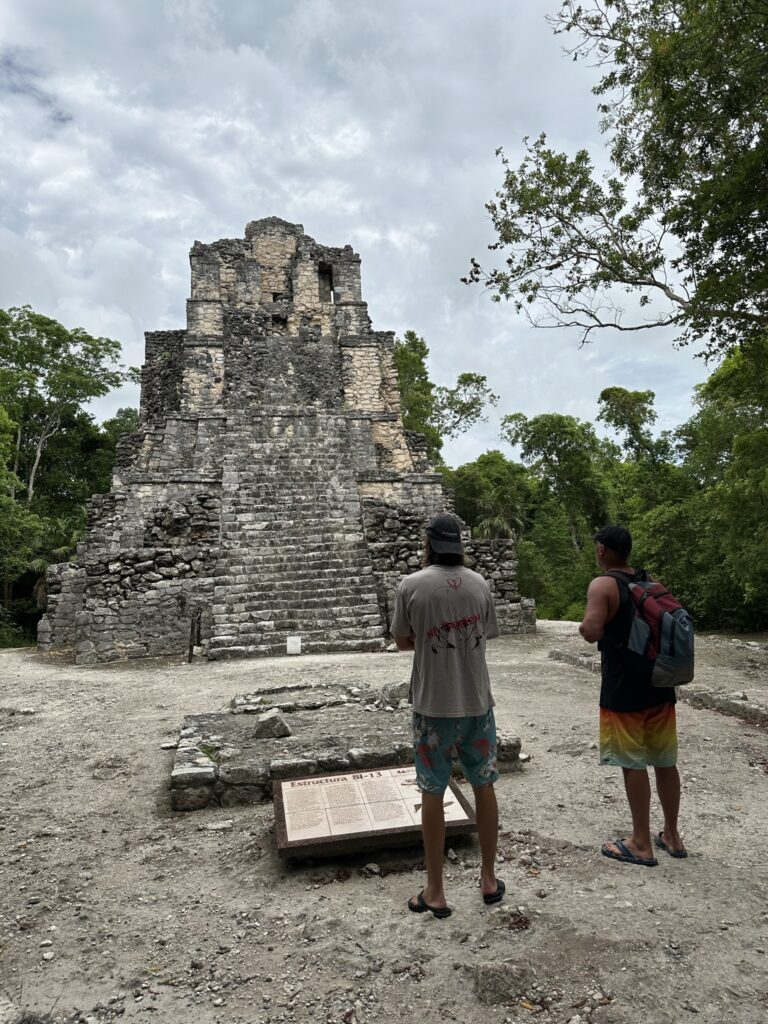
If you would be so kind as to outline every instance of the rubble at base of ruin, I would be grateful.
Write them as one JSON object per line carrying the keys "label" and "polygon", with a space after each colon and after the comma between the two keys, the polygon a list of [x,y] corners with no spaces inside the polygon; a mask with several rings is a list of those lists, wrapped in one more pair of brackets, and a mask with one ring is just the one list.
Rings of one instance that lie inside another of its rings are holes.
{"label": "rubble at base of ruin", "polygon": [[[299,225],[268,217],[248,224],[244,238],[194,244],[190,254],[192,283],[185,330],[146,333],[139,430],[120,439],[111,492],[90,499],[87,537],[75,562],[49,568],[48,609],[38,628],[39,650],[72,650],[78,664],[187,653],[214,659],[285,653],[287,637],[300,636],[302,652],[383,650],[397,581],[420,565],[422,529],[430,516],[451,506],[440,479],[426,460],[423,437],[403,430],[391,332],[373,331],[361,293],[359,256],[350,249],[319,246]],[[534,603],[518,595],[514,541],[468,541],[469,562],[491,582],[503,632],[526,632],[535,629]]]}

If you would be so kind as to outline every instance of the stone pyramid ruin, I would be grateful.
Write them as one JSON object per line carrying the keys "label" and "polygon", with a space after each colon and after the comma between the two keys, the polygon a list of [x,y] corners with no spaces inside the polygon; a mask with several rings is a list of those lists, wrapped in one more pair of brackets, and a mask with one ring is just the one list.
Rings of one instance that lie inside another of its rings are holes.
{"label": "stone pyramid ruin", "polygon": [[[87,540],[78,548],[78,561],[50,568],[48,609],[37,630],[40,650],[72,650],[78,663],[186,654],[215,659],[285,653],[287,637],[300,636],[303,651],[381,650],[386,644],[394,589],[402,575],[418,568],[422,528],[431,515],[450,506],[439,476],[426,461],[423,437],[404,430],[393,353],[394,333],[373,330],[361,293],[359,256],[351,249],[320,246],[299,225],[268,217],[248,224],[244,238],[194,244],[191,251],[191,289],[185,330],[147,332],[138,431],[121,439],[110,493],[90,499]],[[469,542],[469,561],[492,582],[502,628],[510,632],[534,629],[533,604],[517,594],[515,549],[512,541]]]}

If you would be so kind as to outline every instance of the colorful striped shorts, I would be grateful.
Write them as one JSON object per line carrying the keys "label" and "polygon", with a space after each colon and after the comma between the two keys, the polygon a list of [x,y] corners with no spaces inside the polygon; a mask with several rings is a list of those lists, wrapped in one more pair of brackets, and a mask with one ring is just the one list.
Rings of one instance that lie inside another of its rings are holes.
{"label": "colorful striped shorts", "polygon": [[656,767],[671,767],[677,765],[677,739],[675,703],[666,702],[641,711],[621,712],[600,708],[600,763],[631,769],[644,769],[649,766]]}

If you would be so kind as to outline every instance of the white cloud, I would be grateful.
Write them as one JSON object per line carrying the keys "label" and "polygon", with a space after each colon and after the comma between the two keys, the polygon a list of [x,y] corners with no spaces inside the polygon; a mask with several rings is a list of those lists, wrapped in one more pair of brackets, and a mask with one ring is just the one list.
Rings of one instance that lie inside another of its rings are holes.
{"label": "white cloud", "polygon": [[[0,111],[0,203],[0,304],[28,302],[49,315],[123,340],[127,362],[140,362],[143,331],[182,327],[189,278],[187,254],[193,241],[240,236],[247,221],[272,214],[302,223],[321,243],[354,246],[361,255],[364,291],[376,329],[417,330],[430,344],[432,377],[449,385],[463,369],[485,373],[502,400],[488,422],[445,448],[450,462],[470,459],[498,444],[498,419],[504,412],[557,410],[592,419],[603,386],[655,389],[660,426],[673,426],[688,415],[691,386],[706,370],[689,352],[674,352],[668,338],[602,337],[580,351],[576,335],[533,331],[507,307],[460,283],[471,255],[482,256],[493,237],[484,206],[501,182],[501,166],[493,151],[502,144],[513,162],[521,156],[521,137],[546,130],[556,147],[600,149],[590,70],[564,58],[542,16],[557,7],[530,0],[507,5],[481,0],[469,5],[395,0],[381,6],[346,0],[137,0],[128,5],[86,0],[74,6],[50,0],[7,0],[0,10],[0,85],[6,89]],[[132,398],[130,389],[96,405],[104,416]]]}

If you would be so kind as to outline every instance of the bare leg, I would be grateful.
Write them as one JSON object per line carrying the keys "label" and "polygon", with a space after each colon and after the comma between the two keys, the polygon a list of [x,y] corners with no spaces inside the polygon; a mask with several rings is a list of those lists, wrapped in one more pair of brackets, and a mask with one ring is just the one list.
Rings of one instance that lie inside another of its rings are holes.
{"label": "bare leg", "polygon": [[497,891],[497,881],[495,873],[495,864],[498,836],[498,808],[493,783],[479,787],[473,787],[475,800],[478,835],[481,851],[482,862],[481,867],[481,887],[484,895],[489,895]]}
{"label": "bare leg", "polygon": [[624,840],[625,844],[630,851],[638,857],[650,859],[654,857],[650,831],[650,786],[647,770],[630,769],[622,768],[626,793],[630,808],[633,826],[632,836]]}
{"label": "bare leg", "polygon": [[678,818],[680,802],[680,779],[677,767],[655,767],[656,789],[664,814],[663,840],[672,850],[679,851],[684,850],[684,845],[678,831]]}
{"label": "bare leg", "polygon": [[443,883],[443,863],[445,839],[445,823],[443,801],[443,795],[422,792],[422,828],[427,876],[427,882],[423,892],[423,899],[428,905],[442,908],[447,906]]}

